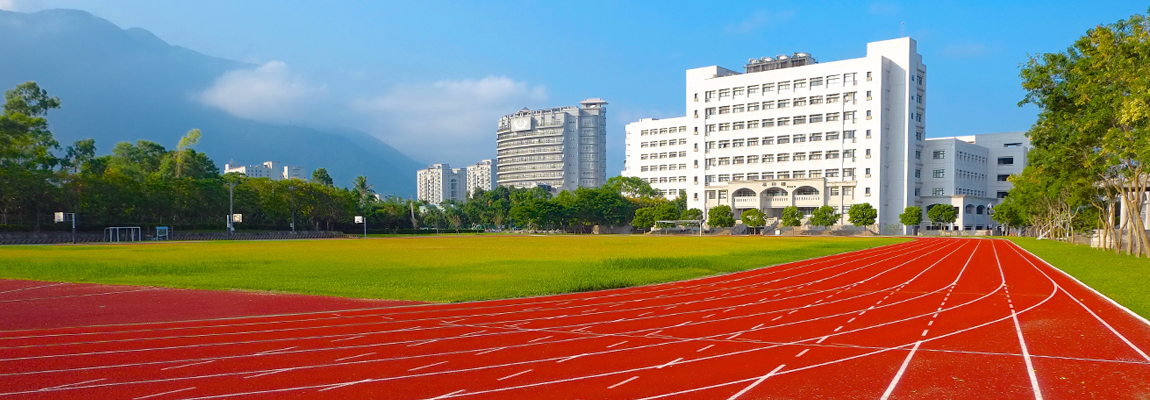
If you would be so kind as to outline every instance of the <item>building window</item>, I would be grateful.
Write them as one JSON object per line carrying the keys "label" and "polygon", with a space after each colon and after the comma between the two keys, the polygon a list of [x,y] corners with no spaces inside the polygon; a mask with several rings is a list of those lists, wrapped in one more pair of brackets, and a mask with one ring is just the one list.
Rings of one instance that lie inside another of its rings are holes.
{"label": "building window", "polygon": [[731,107],[729,106],[723,106],[718,108],[718,114],[726,114],[730,113],[731,109]]}
{"label": "building window", "polygon": [[781,109],[789,107],[789,100],[785,99],[783,99],[777,101],[777,108]]}
{"label": "building window", "polygon": [[751,120],[753,121],[748,121],[746,124],[747,129],[757,129],[759,126],[759,121],[757,120]]}
{"label": "building window", "polygon": [[915,172],[915,178],[921,178],[921,169],[916,169]]}
{"label": "building window", "polygon": [[1011,155],[1007,157],[999,157],[998,160],[998,165],[1002,166],[1007,165],[1014,165],[1014,159]]}
{"label": "building window", "polygon": [[944,196],[945,194],[945,189],[943,188],[934,188],[932,192],[933,197],[934,196]]}
{"label": "building window", "polygon": [[797,135],[793,135],[792,140],[793,143],[801,143],[805,142],[806,138],[806,135],[800,134],[795,134]]}
{"label": "building window", "polygon": [[793,104],[795,107],[804,106],[808,103],[806,98],[796,98],[793,100]]}
{"label": "building window", "polygon": [[939,160],[944,159],[945,159],[945,150],[936,150],[934,151],[933,152],[933,159]]}
{"label": "building window", "polygon": [[745,109],[744,105],[740,104],[741,105],[736,105],[732,107],[732,112],[735,113],[741,113],[745,111]]}
{"label": "building window", "polygon": [[826,169],[825,172],[826,177],[830,178],[839,176],[839,172],[838,169]]}
{"label": "building window", "polygon": [[997,181],[1002,182],[1008,182],[1009,174],[1001,174],[997,175]]}
{"label": "building window", "polygon": [[762,144],[765,145],[770,145],[774,144],[774,137],[763,137],[762,140]]}
{"label": "building window", "polygon": [[945,178],[945,169],[934,169],[933,172],[933,177],[936,178]]}
{"label": "building window", "polygon": [[758,111],[760,108],[760,104],[756,102],[757,103],[750,103],[746,105],[746,111],[750,112],[754,111]]}
{"label": "building window", "polygon": [[1000,199],[1004,199],[1007,197],[1008,193],[1009,192],[1000,191],[998,192],[997,193],[997,198]]}

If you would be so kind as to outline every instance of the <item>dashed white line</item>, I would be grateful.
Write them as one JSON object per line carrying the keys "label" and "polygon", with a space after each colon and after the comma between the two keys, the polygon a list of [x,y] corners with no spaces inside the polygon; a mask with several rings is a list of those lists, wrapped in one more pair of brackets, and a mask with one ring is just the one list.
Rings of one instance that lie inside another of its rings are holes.
{"label": "dashed white line", "polygon": [[613,389],[624,384],[625,384],[638,378],[638,376],[632,376],[632,377],[608,387],[608,389]]}
{"label": "dashed white line", "polygon": [[182,392],[195,389],[195,387],[187,387],[189,388],[179,389],[171,391],[159,393],[138,397],[137,397],[132,400],[137,400],[149,398],[156,397],[164,395]]}
{"label": "dashed white line", "polygon": [[334,362],[338,362],[353,359],[375,354],[375,352],[371,352],[367,353],[361,354],[358,355],[340,358],[333,360]]}
{"label": "dashed white line", "polygon": [[710,348],[714,346],[715,345],[711,344],[697,350],[696,352],[701,352]]}
{"label": "dashed white line", "polygon": [[796,359],[798,357],[800,357],[809,351],[811,349],[805,349],[795,355]]}
{"label": "dashed white line", "polygon": [[414,371],[431,367],[447,363],[449,361],[443,361],[441,362],[435,363],[409,369],[407,370],[410,371]]}
{"label": "dashed white line", "polygon": [[751,384],[732,396],[727,399],[729,400],[734,400],[741,396],[747,392],[760,384],[783,368],[786,365],[784,364],[777,366],[776,368],[752,383]]}
{"label": "dashed white line", "polygon": [[616,346],[621,345],[628,342],[629,341],[625,340],[608,346],[605,348],[612,348]]}
{"label": "dashed white line", "polygon": [[211,363],[215,361],[216,360],[209,360],[207,361],[206,361],[195,363],[169,367],[160,369],[163,371],[188,367],[205,364]]}
{"label": "dashed white line", "polygon": [[533,371],[533,369],[528,369],[524,371],[523,371],[513,374],[500,378],[497,379],[497,381],[501,381],[517,376]]}
{"label": "dashed white line", "polygon": [[660,366],[656,367],[656,369],[661,369],[672,365],[679,361],[683,360],[684,359],[680,357],[667,363]]}
{"label": "dashed white line", "polygon": [[537,341],[544,340],[552,337],[554,336],[545,336],[543,337],[542,337],[528,341],[528,343],[536,342]]}

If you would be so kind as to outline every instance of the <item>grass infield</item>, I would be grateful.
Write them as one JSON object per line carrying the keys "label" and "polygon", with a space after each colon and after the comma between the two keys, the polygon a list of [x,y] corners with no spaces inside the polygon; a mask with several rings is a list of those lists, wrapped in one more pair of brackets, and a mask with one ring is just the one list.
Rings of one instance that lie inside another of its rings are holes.
{"label": "grass infield", "polygon": [[1150,263],[1147,259],[1115,254],[1111,251],[1098,250],[1085,246],[1047,240],[1039,241],[1032,238],[1022,238],[1010,237],[1012,241],[1138,314],[1150,319],[1150,296],[1146,295],[1150,282]]}
{"label": "grass infield", "polygon": [[563,235],[559,236],[493,236],[415,237],[359,240],[228,241],[132,244],[128,245],[32,246],[0,246],[0,278],[160,286],[217,290],[240,289],[365,298],[447,302],[509,298],[616,288],[687,279],[778,264],[907,241],[901,238],[727,237],[676,237]]}

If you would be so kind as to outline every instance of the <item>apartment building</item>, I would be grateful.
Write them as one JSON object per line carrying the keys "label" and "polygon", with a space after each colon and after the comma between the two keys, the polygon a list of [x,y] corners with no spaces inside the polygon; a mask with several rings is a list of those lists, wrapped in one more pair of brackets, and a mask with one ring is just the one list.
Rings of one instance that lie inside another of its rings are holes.
{"label": "apartment building", "polygon": [[573,190],[578,187],[597,187],[606,183],[606,102],[597,98],[582,101],[579,107],[572,106],[538,110],[524,109],[516,113],[503,116],[498,122],[496,147],[497,153],[496,181],[499,186],[524,187],[547,186],[554,191]]}
{"label": "apartment building", "polygon": [[1031,147],[1024,131],[927,139],[923,148],[924,164],[915,168],[915,176],[920,178],[921,185],[914,190],[924,211],[924,222],[929,220],[925,214],[932,207],[946,204],[958,209],[958,219],[953,225],[940,227],[929,226],[928,229],[962,230],[975,230],[990,229],[997,224],[991,219],[992,208],[1006,197],[1012,185],[1008,180],[1009,176],[1021,173],[1026,163],[1026,154]]}
{"label": "apartment building", "polygon": [[307,174],[306,168],[302,166],[295,166],[283,165],[276,161],[268,161],[258,165],[250,165],[244,166],[225,164],[224,173],[240,173],[252,178],[268,178],[274,181],[289,179],[294,179],[307,180]]}
{"label": "apartment building", "polygon": [[643,178],[670,197],[684,190],[690,207],[706,209],[722,204],[731,206],[736,214],[757,207],[772,217],[780,216],[783,208],[794,205],[807,213],[828,204],[841,212],[856,203],[868,202],[879,211],[879,223],[896,224],[905,206],[918,204],[914,190],[922,185],[912,172],[921,165],[925,138],[926,68],[912,38],[868,43],[866,57],[821,63],[808,53],[750,59],[741,72],[715,66],[686,70],[686,116],[666,119],[643,119],[626,126],[626,157],[623,175]]}
{"label": "apartment building", "polygon": [[417,199],[426,201],[432,204],[439,204],[447,200],[466,201],[476,189],[491,190],[496,164],[493,160],[488,159],[463,168],[451,168],[449,164],[434,164],[428,168],[417,171]]}

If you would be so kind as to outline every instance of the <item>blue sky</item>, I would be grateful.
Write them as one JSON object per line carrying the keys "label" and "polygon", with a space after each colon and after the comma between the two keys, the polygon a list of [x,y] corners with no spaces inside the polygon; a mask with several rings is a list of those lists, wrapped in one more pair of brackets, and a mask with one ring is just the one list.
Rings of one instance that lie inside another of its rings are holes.
{"label": "blue sky", "polygon": [[698,2],[432,2],[282,1],[0,0],[0,8],[21,11],[55,8],[80,8],[124,27],[143,27],[168,42],[214,56],[250,62],[254,67],[227,74],[204,92],[203,101],[244,117],[280,123],[345,126],[370,132],[422,162],[462,165],[494,156],[494,130],[497,117],[524,107],[550,107],[575,104],[587,97],[600,97],[609,102],[609,176],[622,169],[623,125],[639,118],[683,116],[684,70],[715,64],[738,70],[748,58],[804,51],[824,62],[865,56],[865,42],[908,36],[915,38],[929,70],[927,132],[930,137],[1024,130],[1033,122],[1037,110],[1016,105],[1022,96],[1017,73],[1029,54],[1062,51],[1089,28],[1148,11],[1145,3],[1129,1],[1058,2]]}

